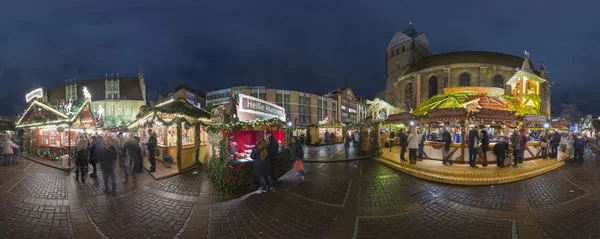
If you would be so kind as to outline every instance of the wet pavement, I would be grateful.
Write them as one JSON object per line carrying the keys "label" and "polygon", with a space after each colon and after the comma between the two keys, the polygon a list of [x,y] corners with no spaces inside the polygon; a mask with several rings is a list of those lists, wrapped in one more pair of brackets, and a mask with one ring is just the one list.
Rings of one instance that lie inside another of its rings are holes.
{"label": "wet pavement", "polygon": [[364,159],[369,157],[357,147],[354,147],[352,143],[350,144],[348,155],[345,154],[344,144],[327,145],[323,146],[313,146],[305,145],[303,146],[304,152],[304,157],[305,161],[310,162],[338,162],[343,161]]}
{"label": "wet pavement", "polygon": [[397,172],[371,159],[344,162],[306,163],[306,180],[296,177],[290,172],[278,180],[274,192],[247,195],[240,198],[234,198],[216,191],[203,169],[162,180],[155,180],[146,173],[138,173],[135,180],[124,181],[123,172],[117,172],[119,179],[116,193],[104,192],[102,178],[89,179],[84,183],[75,181],[74,174],[24,160],[17,167],[0,167],[0,238],[419,238],[600,238],[600,159],[588,153],[583,167],[570,162],[555,171],[524,181],[493,186],[465,186],[447,185],[426,181]]}

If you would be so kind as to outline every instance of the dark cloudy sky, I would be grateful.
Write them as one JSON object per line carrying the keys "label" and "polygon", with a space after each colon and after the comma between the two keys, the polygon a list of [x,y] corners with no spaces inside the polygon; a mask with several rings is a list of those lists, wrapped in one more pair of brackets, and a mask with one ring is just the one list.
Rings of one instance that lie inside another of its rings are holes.
{"label": "dark cloudy sky", "polygon": [[350,87],[360,96],[372,97],[384,87],[384,62],[385,48],[395,31],[403,31],[411,21],[419,32],[426,32],[434,53],[471,50],[495,51],[517,55],[527,48],[537,68],[542,58],[546,58],[550,80],[555,83],[552,88],[552,104],[575,103],[586,113],[600,114],[600,109],[592,104],[599,97],[593,94],[600,85],[600,31],[597,11],[600,7],[599,1],[441,1],[384,1],[380,0],[268,1],[129,0],[125,1],[55,0],[6,1],[0,9],[0,99],[3,103],[0,109],[1,114],[21,112],[25,106],[24,94],[37,87],[56,87],[70,78],[82,79],[102,77],[107,73],[118,73],[122,76],[135,76],[138,64],[144,69],[150,96],[155,97],[159,93],[184,83],[203,91],[218,89],[236,85],[263,85],[273,88],[284,88],[321,94],[335,88]]}

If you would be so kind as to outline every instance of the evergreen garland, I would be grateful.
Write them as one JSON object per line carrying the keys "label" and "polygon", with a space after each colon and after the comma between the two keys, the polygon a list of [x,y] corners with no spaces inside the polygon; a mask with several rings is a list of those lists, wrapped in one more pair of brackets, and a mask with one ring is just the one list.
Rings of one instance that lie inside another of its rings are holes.
{"label": "evergreen garland", "polygon": [[370,153],[372,157],[377,157],[381,156],[381,148],[379,144],[378,136],[378,132],[376,130],[372,130],[371,133],[370,137],[371,141]]}
{"label": "evergreen garland", "polygon": [[200,159],[200,144],[201,146],[200,137],[200,126],[196,126],[194,131],[195,147],[195,160],[196,164],[200,165],[201,164]]}
{"label": "evergreen garland", "polygon": [[178,122],[177,127],[177,139],[176,137],[177,151],[176,156],[178,169],[181,169],[182,165],[181,163],[182,139],[182,124]]}

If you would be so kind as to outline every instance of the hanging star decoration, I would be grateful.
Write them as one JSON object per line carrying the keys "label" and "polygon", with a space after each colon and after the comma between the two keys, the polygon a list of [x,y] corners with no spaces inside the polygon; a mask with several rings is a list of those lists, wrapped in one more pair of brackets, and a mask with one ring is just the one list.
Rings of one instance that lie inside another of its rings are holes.
{"label": "hanging star decoration", "polygon": [[466,110],[468,112],[479,112],[482,107],[479,104],[479,102],[480,98],[478,98],[464,103],[463,106]]}

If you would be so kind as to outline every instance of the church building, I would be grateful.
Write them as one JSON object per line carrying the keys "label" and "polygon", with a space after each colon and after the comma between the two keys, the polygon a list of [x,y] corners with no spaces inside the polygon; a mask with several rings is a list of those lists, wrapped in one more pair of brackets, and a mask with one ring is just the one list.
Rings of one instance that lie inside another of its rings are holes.
{"label": "church building", "polygon": [[[396,32],[390,41],[386,49],[386,85],[385,100],[408,111],[415,108],[437,94],[443,93],[443,89],[449,87],[463,87],[468,86],[495,87],[504,89],[506,94],[511,94],[511,86],[506,84],[518,71],[524,69],[541,78],[547,79],[547,72],[543,59],[539,71],[528,58],[529,54],[525,52],[525,58],[502,53],[482,51],[474,51],[452,52],[437,54],[433,54],[425,33],[419,33],[411,24],[404,32]],[[550,84],[546,82],[540,85],[540,108],[546,112],[550,112]]]}

